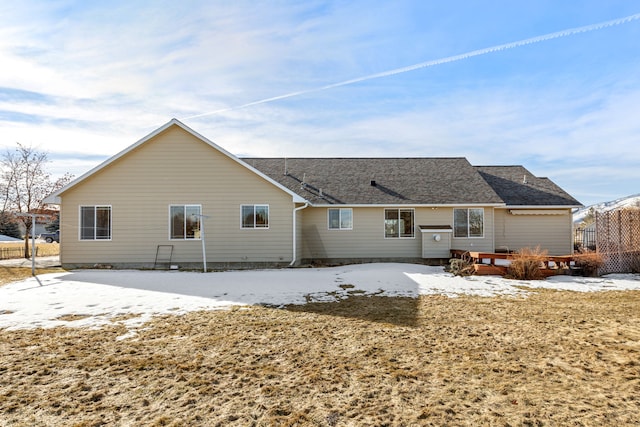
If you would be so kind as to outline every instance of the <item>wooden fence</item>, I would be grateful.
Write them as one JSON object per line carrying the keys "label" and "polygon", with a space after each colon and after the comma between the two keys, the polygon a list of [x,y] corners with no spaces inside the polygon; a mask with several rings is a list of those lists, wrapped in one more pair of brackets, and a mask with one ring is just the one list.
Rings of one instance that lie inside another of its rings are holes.
{"label": "wooden fence", "polygon": [[[0,247],[0,260],[11,259],[24,258],[24,245],[20,244],[16,244],[15,247]],[[38,256],[39,249],[36,245],[36,256]],[[30,248],[31,251],[31,245]]]}
{"label": "wooden fence", "polygon": [[628,273],[637,268],[640,260],[640,209],[634,208],[615,210],[596,214],[596,220],[597,252],[601,254],[605,265],[599,270],[599,274],[618,273]]}

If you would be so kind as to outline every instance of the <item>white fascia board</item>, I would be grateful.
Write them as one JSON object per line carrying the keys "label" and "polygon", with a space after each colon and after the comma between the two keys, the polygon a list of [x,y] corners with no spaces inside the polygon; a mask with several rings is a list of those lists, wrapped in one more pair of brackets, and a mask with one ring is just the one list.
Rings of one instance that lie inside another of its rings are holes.
{"label": "white fascia board", "polygon": [[294,203],[304,203],[308,201],[296,193],[290,190],[279,183],[241,160],[237,157],[216,144],[207,138],[187,126],[177,119],[173,118],[168,122],[136,142],[82,175],[51,195],[47,197],[47,200],[57,200],[51,204],[60,204],[60,195],[92,175],[106,167],[164,131],[173,125],[178,126],[195,137],[201,140],[231,159],[277,187],[282,190],[291,195]]}
{"label": "white fascia board", "polygon": [[499,208],[504,209],[532,209],[536,210],[557,209],[573,209],[583,207],[582,205],[524,205],[506,205]]}
{"label": "white fascia board", "polygon": [[202,140],[220,152],[257,175],[264,179],[278,188],[292,196],[292,201],[295,203],[307,203],[307,200],[302,197],[298,194],[294,192],[248,164],[204,136],[200,134],[176,119],[172,119],[171,124],[175,124],[196,137]]}
{"label": "white fascia board", "polygon": [[369,207],[402,208],[442,208],[475,207],[484,207],[503,208],[505,204],[433,204],[309,204],[313,207],[332,208],[349,207],[353,208],[356,207],[360,207],[364,208]]}
{"label": "white fascia board", "polygon": [[74,180],[51,195],[47,199],[54,197],[60,200],[60,195],[80,183],[86,179],[127,154],[165,130],[172,125],[177,123],[177,119],[173,119],[118,153],[98,165]]}

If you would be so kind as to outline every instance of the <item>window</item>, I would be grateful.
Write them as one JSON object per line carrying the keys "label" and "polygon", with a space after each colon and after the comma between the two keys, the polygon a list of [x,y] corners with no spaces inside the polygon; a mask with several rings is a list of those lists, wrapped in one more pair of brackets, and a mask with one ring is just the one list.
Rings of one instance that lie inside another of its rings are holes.
{"label": "window", "polygon": [[80,240],[111,240],[111,206],[80,206]]}
{"label": "window", "polygon": [[259,228],[269,228],[269,205],[241,205],[241,228],[252,228],[254,229]]}
{"label": "window", "polygon": [[414,238],[414,209],[385,209],[385,238]]}
{"label": "window", "polygon": [[473,208],[469,209],[454,209],[454,237],[462,238],[469,237],[484,237],[484,229],[483,225],[484,221],[484,209],[480,208]]}
{"label": "window", "polygon": [[330,208],[328,211],[328,228],[331,230],[351,230],[353,227],[353,216],[351,208],[342,208],[338,209],[334,208]]}
{"label": "window", "polygon": [[189,240],[194,239],[199,240],[201,227],[200,223],[201,219],[201,205],[170,205],[170,240]]}

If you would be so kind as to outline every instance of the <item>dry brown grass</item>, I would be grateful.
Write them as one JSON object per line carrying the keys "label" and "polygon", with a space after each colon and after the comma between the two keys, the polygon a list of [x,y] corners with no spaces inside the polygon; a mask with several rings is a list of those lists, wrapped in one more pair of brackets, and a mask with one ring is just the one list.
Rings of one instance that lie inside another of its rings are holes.
{"label": "dry brown grass", "polygon": [[[38,251],[37,256],[54,256],[59,255],[60,247],[58,243],[35,243]],[[21,256],[17,256],[18,258],[23,257],[24,251],[24,242],[20,243],[0,243],[0,250],[5,249],[16,249],[17,253],[19,248],[22,254]],[[31,241],[29,241],[29,250],[31,250]]]}
{"label": "dry brown grass", "polygon": [[63,426],[134,425],[163,426],[201,425],[262,426],[559,425],[639,425],[640,414],[640,292],[573,293],[542,290],[527,299],[425,296],[420,298],[353,297],[338,303],[321,303],[278,309],[259,307],[158,318],[134,340],[115,341],[125,330],[121,326],[97,330],[58,329],[9,332],[0,330],[0,426]]}
{"label": "dry brown grass", "polygon": [[42,257],[49,256],[55,256],[60,254],[60,245],[57,243],[37,243],[36,246],[38,249],[38,256]]}
{"label": "dry brown grass", "polygon": [[[32,272],[31,268],[15,267],[10,267],[0,266],[0,286],[2,286],[9,283],[26,279],[32,276]],[[60,272],[65,271],[60,268],[37,268],[35,271],[37,275],[42,274]]]}

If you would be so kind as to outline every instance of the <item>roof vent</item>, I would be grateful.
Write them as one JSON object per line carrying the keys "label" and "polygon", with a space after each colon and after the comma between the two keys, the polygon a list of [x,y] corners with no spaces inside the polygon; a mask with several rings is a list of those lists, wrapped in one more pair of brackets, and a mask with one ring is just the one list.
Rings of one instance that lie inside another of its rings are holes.
{"label": "roof vent", "polygon": [[370,185],[375,187],[377,185],[375,180],[371,180],[370,183]]}

